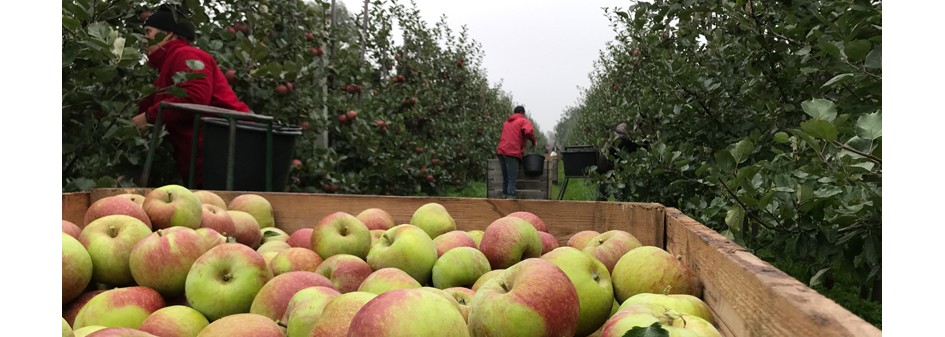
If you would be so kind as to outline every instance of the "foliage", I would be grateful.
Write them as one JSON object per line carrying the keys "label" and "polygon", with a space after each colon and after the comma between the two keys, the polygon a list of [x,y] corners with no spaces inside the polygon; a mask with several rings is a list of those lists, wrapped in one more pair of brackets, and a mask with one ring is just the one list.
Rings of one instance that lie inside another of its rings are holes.
{"label": "foliage", "polygon": [[590,178],[619,200],[652,201],[679,208],[769,261],[782,256],[806,266],[793,275],[815,286],[834,276],[844,276],[878,300],[881,273],[882,140],[881,83],[881,2],[856,0],[763,2],[742,0],[713,2],[655,0],[608,12],[618,36],[599,59],[581,101],[565,113],[555,129],[560,145],[589,144],[606,149],[615,124],[627,121],[634,141],[651,143],[649,149],[607,157],[616,161],[615,169],[603,174],[593,173]]}
{"label": "foliage", "polygon": [[[291,1],[184,0],[197,31],[196,45],[214,55],[222,71],[232,71],[231,87],[255,113],[273,116],[280,123],[300,126],[304,133],[296,141],[296,156],[303,164],[292,169],[289,191],[374,194],[441,194],[444,187],[484,178],[486,159],[492,157],[502,123],[514,105],[510,95],[499,86],[490,86],[480,63],[483,52],[464,30],[452,31],[443,18],[432,26],[421,20],[418,9],[391,1],[372,1],[367,14],[367,25],[362,27],[363,13],[354,16],[341,6],[337,7],[334,22],[329,1]],[[63,191],[113,186],[134,186],[133,178],[142,172],[150,134],[140,135],[129,122],[137,112],[136,102],[154,89],[150,84],[157,74],[144,64],[142,28],[144,13],[156,7],[157,1],[131,2],[105,2],[89,0],[72,0],[63,3]],[[161,144],[149,184],[153,186],[179,181],[165,141]],[[357,118],[346,118],[352,110]]]}

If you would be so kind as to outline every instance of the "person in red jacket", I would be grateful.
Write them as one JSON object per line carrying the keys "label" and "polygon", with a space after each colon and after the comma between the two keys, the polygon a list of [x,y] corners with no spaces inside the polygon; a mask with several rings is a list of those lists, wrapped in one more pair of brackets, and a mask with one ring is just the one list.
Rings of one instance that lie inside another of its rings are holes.
{"label": "person in red jacket", "polygon": [[[148,50],[148,65],[156,69],[159,75],[154,84],[158,91],[139,102],[139,114],[132,118],[133,124],[140,130],[146,129],[149,123],[155,123],[160,101],[199,104],[243,112],[250,112],[249,107],[236,96],[214,58],[209,54],[191,44],[195,37],[194,25],[186,21],[186,13],[174,6],[164,4],[147,19],[144,24],[145,34],[149,41]],[[189,177],[191,151],[194,134],[193,125],[194,113],[164,109],[162,118],[174,151],[174,157],[179,173],[186,183]],[[175,85],[173,78],[177,72],[192,72],[204,74],[201,78],[187,80],[176,85],[188,93],[183,97],[176,97],[166,90]],[[202,187],[202,159],[203,137],[201,131],[198,141],[195,170],[194,188]],[[200,61],[204,67],[199,69],[192,69],[186,62],[191,60]]]}
{"label": "person in red jacket", "polygon": [[536,147],[537,141],[534,131],[533,124],[525,117],[525,110],[523,106],[518,106],[514,108],[513,112],[504,123],[502,131],[497,149],[497,153],[503,178],[503,199],[516,199],[516,191],[517,175],[524,152],[527,140],[531,141],[533,149]]}

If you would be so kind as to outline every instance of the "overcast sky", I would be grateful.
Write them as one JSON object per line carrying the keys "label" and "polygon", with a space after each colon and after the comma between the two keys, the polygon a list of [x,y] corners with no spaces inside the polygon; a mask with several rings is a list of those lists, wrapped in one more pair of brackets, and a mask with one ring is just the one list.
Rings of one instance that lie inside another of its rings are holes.
{"label": "overcast sky", "polygon": [[[576,104],[580,94],[580,88],[589,86],[588,76],[599,53],[615,35],[601,7],[627,8],[632,1],[602,0],[598,1],[550,0],[489,0],[467,1],[441,0],[414,0],[421,14],[431,27],[444,13],[451,27],[458,29],[463,25],[467,25],[471,37],[480,43],[484,52],[483,65],[492,84],[502,83],[503,90],[511,93],[514,101],[524,106],[533,120],[543,132],[551,132],[565,108]],[[342,0],[352,13],[359,13],[363,7],[363,0]]]}

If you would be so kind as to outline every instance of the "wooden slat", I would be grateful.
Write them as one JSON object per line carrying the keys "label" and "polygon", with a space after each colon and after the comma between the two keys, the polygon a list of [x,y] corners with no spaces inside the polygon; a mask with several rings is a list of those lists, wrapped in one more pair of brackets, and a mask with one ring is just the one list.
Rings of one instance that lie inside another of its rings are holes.
{"label": "wooden slat", "polygon": [[[550,227],[549,232],[554,235],[563,243],[574,233],[585,230],[594,230],[601,232],[611,229],[620,229],[628,231],[646,245],[663,245],[663,206],[653,203],[625,203],[582,201],[514,200],[475,198],[447,198],[353,195],[308,194],[265,192],[213,191],[227,202],[244,193],[258,194],[266,198],[273,206],[278,227],[290,233],[298,229],[314,226],[322,217],[337,211],[356,214],[367,208],[376,207],[389,211],[397,224],[408,223],[414,211],[425,203],[434,202],[442,204],[456,220],[458,229],[463,230],[484,229],[496,219],[516,211],[529,211],[539,216]],[[131,193],[146,195],[149,189],[98,189],[91,192],[91,201],[112,195]]]}
{"label": "wooden slat", "polygon": [[681,257],[683,262],[695,272],[704,285],[703,297],[712,310],[721,331],[725,336],[734,337],[810,336],[829,337],[881,337],[880,330],[832,301],[712,230],[685,215],[675,208],[669,208],[666,212],[667,250]]}
{"label": "wooden slat", "polygon": [[90,197],[90,193],[86,192],[79,192],[75,193],[62,193],[62,219],[72,222],[81,228],[84,227],[84,218],[87,210],[91,204]]}
{"label": "wooden slat", "polygon": [[[551,200],[551,186],[550,177],[548,176],[550,164],[546,160],[543,172],[540,176],[532,177],[525,175],[522,165],[520,165],[518,177],[516,183],[517,197],[520,199],[540,199]],[[501,198],[502,185],[503,181],[498,159],[489,159],[487,165],[487,198]],[[538,192],[528,191],[530,190],[537,190]]]}

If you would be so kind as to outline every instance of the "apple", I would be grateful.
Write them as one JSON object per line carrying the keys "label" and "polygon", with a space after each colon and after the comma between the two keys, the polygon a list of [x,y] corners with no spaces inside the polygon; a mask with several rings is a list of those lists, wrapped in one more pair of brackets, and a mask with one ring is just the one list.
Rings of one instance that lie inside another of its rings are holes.
{"label": "apple", "polygon": [[65,304],[80,296],[91,281],[93,273],[93,262],[86,248],[75,238],[65,233],[62,233],[62,303]]}
{"label": "apple", "polygon": [[355,291],[356,292],[345,293],[338,296],[333,299],[326,305],[317,321],[314,323],[308,336],[323,336],[327,337],[334,336],[349,336],[349,326],[353,324],[353,319],[359,311],[367,303],[373,300],[377,295],[365,292]]}
{"label": "apple", "polygon": [[227,26],[225,29],[226,31],[230,33],[234,33],[234,35],[237,31],[234,26]]}
{"label": "apple", "polygon": [[395,222],[390,214],[385,210],[378,208],[368,208],[355,215],[359,220],[367,226],[369,230],[386,230],[395,226]]}
{"label": "apple", "polygon": [[236,71],[233,69],[229,69],[224,72],[225,77],[227,80],[228,81],[232,81],[235,79]]}
{"label": "apple", "polygon": [[89,326],[80,328],[76,328],[71,336],[78,337],[86,337],[95,332],[99,330],[106,329],[106,326],[94,325],[93,326]]}
{"label": "apple", "polygon": [[99,290],[94,290],[83,293],[75,299],[64,306],[63,311],[62,317],[67,321],[70,326],[74,325],[75,318],[83,306],[96,295],[97,295],[105,291],[107,289],[103,289]]}
{"label": "apple", "polygon": [[396,289],[415,288],[419,288],[422,286],[418,281],[402,270],[395,268],[381,268],[376,270],[363,280],[357,291],[367,292],[375,294],[379,294]]}
{"label": "apple", "polygon": [[109,327],[127,327],[137,329],[142,322],[153,312],[165,306],[165,302],[159,293],[153,289],[141,286],[133,286],[108,290],[97,295],[84,305],[77,315],[73,327],[77,329],[92,325],[99,325]]}
{"label": "apple", "polygon": [[235,210],[228,210],[227,212],[234,222],[235,227],[235,231],[233,234],[229,234],[226,236],[233,236],[237,242],[254,249],[258,248],[260,246],[262,237],[261,230],[257,219],[250,214],[246,212]]}
{"label": "apple", "polygon": [[311,234],[313,230],[312,228],[303,228],[297,230],[292,233],[286,241],[291,247],[296,247],[305,248],[310,250],[311,244]]}
{"label": "apple", "polygon": [[525,220],[533,226],[537,231],[542,232],[548,232],[547,226],[543,220],[539,217],[533,213],[526,211],[518,211],[506,215],[520,218]]}
{"label": "apple", "polygon": [[377,241],[386,231],[387,230],[379,229],[375,229],[369,231],[371,235],[371,244],[372,248],[373,246]]}
{"label": "apple", "polygon": [[69,221],[63,219],[62,222],[62,232],[71,236],[77,239],[79,235],[81,232],[81,228],[77,225]]}
{"label": "apple", "polygon": [[138,328],[139,330],[163,337],[188,337],[197,336],[202,329],[209,325],[209,321],[201,313],[190,307],[181,305],[175,305],[162,308],[152,313],[142,322]]}
{"label": "apple", "polygon": [[471,335],[460,311],[455,309],[455,305],[445,298],[433,292],[417,289],[400,289],[381,294],[368,302],[352,317],[347,337],[388,337],[427,336],[463,337]]}
{"label": "apple", "polygon": [[286,242],[290,236],[286,232],[278,228],[274,227],[267,227],[261,229],[262,241],[263,244],[273,241],[279,241]]}
{"label": "apple", "polygon": [[474,296],[476,292],[469,288],[461,287],[453,287],[447,288],[442,290],[453,297],[456,302],[460,307],[460,311],[463,316],[464,320],[468,321],[468,314],[470,309],[470,305]]}
{"label": "apple", "polygon": [[193,192],[194,194],[202,204],[210,204],[216,206],[221,209],[226,210],[227,206],[226,202],[217,194],[213,192],[205,190],[199,190]]}
{"label": "apple", "polygon": [[306,32],[305,35],[307,41],[313,41],[315,39],[314,34],[310,32]]}
{"label": "apple", "polygon": [[287,86],[283,84],[280,84],[276,86],[275,89],[279,94],[284,94],[288,93],[289,90]]}
{"label": "apple", "polygon": [[542,246],[538,232],[531,224],[520,218],[507,216],[493,221],[485,230],[479,248],[489,260],[493,269],[503,269],[508,268],[522,260],[529,258],[536,258],[541,256]]}
{"label": "apple", "polygon": [[269,318],[261,315],[249,313],[236,313],[221,318],[212,322],[199,333],[197,337],[285,337],[285,335],[280,327],[276,322]]}
{"label": "apple", "polygon": [[284,273],[294,271],[304,271],[315,272],[318,267],[323,261],[317,253],[305,248],[292,247],[276,254],[269,263],[269,267],[274,277]]}
{"label": "apple", "polygon": [[258,247],[257,250],[258,253],[263,254],[270,252],[278,253],[286,250],[292,247],[284,241],[271,241],[263,244]]}
{"label": "apple", "polygon": [[129,328],[123,327],[110,327],[97,330],[87,335],[89,337],[159,337],[152,334],[136,329]]}
{"label": "apple", "polygon": [[442,256],[446,252],[451,249],[461,247],[470,247],[475,249],[479,249],[475,241],[471,238],[467,232],[459,230],[455,230],[440,235],[433,239],[434,244],[436,247],[438,256]]}
{"label": "apple", "polygon": [[587,252],[607,266],[608,271],[612,272],[614,267],[619,259],[626,253],[635,248],[642,246],[639,240],[629,233],[621,230],[609,230],[595,237],[586,243],[582,251]]}
{"label": "apple", "polygon": [[426,203],[415,210],[409,223],[422,229],[428,234],[430,238],[435,238],[444,233],[451,231],[456,230],[456,223],[445,207],[438,203]]}
{"label": "apple", "polygon": [[417,226],[406,224],[393,227],[386,231],[371,248],[366,260],[373,270],[390,267],[401,269],[422,284],[427,284],[430,280],[433,266],[437,259],[436,247],[427,232]]}
{"label": "apple", "polygon": [[471,231],[466,231],[476,244],[477,248],[478,248],[481,242],[482,237],[485,231],[481,230],[469,230]]}
{"label": "apple", "polygon": [[129,257],[133,248],[138,242],[152,233],[150,229],[142,222],[136,218],[125,215],[109,215],[93,221],[84,228],[79,237],[79,241],[83,244],[91,257],[93,268],[92,281],[103,283],[113,286],[122,286],[134,284],[134,280],[129,267]]}
{"label": "apple", "polygon": [[241,194],[230,201],[227,209],[230,210],[242,211],[251,214],[257,221],[260,228],[275,227],[275,215],[271,203],[263,197],[257,194]]}
{"label": "apple", "polygon": [[228,212],[224,209],[211,204],[202,204],[202,212],[200,228],[209,228],[214,230],[224,236],[233,235],[236,231],[236,224]]}
{"label": "apple", "polygon": [[210,228],[199,228],[194,231],[201,237],[201,244],[203,247],[203,251],[205,252],[214,247],[218,245],[226,242],[227,238],[215,230]]}
{"label": "apple", "polygon": [[614,297],[610,274],[605,265],[589,254],[572,247],[560,247],[540,257],[549,261],[561,268],[571,281],[577,292],[580,304],[580,314],[578,326],[575,336],[587,336],[598,330],[610,316],[613,307]]}
{"label": "apple", "polygon": [[292,167],[296,168],[297,169],[301,169],[303,165],[303,162],[299,159],[293,159],[291,163]]}
{"label": "apple", "polygon": [[[580,309],[580,304],[577,291],[565,272],[549,261],[530,257],[512,266],[482,286],[473,298],[468,318],[469,332],[475,336],[573,336],[578,328]],[[487,228],[484,241],[490,233]],[[534,231],[530,224],[524,224]]]}
{"label": "apple", "polygon": [[710,323],[715,324],[710,308],[703,300],[695,296],[687,294],[667,294],[639,293],[628,298],[620,305],[620,309],[626,308],[635,304],[648,303],[660,305],[668,309],[681,313],[700,317]]}
{"label": "apple", "polygon": [[143,206],[144,200],[145,200],[145,196],[140,194],[134,193],[125,193],[116,195],[117,196],[132,200],[133,201],[138,204]]}
{"label": "apple", "polygon": [[148,214],[147,215],[142,206],[127,198],[116,196],[110,196],[98,200],[91,204],[85,214],[84,221],[84,225],[88,225],[92,221],[107,215],[118,215],[118,214],[131,216],[141,221],[150,228],[152,228],[152,224]]}
{"label": "apple", "polygon": [[157,291],[166,298],[173,298],[183,294],[185,282],[189,271],[194,262],[207,251],[201,237],[195,230],[184,227],[171,227],[177,230],[159,229],[139,241],[131,250],[128,261],[130,271],[136,284],[149,287]]}
{"label": "apple", "polygon": [[145,21],[150,17],[152,13],[149,11],[142,11],[138,16],[140,21]]}
{"label": "apple", "polygon": [[346,114],[342,114],[338,116],[338,119],[340,123],[347,123],[348,121],[347,115]]}
{"label": "apple", "polygon": [[557,238],[553,235],[549,233],[540,231],[539,230],[538,234],[541,240],[542,248],[541,256],[559,247],[560,244]]}
{"label": "apple", "polygon": [[235,243],[224,243],[208,250],[195,261],[188,274],[185,283],[185,295],[190,306],[200,312],[211,321],[215,321],[225,316],[249,311],[255,297],[262,287],[271,279],[271,275],[262,256],[254,250],[246,245]]}
{"label": "apple", "polygon": [[359,257],[348,254],[338,254],[327,258],[318,266],[314,272],[330,279],[335,288],[342,293],[346,293],[358,290],[361,284],[373,271],[370,265]]}
{"label": "apple", "polygon": [[475,282],[471,288],[473,291],[477,291],[486,283],[493,278],[501,274],[506,269],[494,269],[484,274]]}
{"label": "apple", "polygon": [[354,110],[349,110],[348,112],[347,110],[346,116],[349,121],[353,121],[357,116],[357,112]]}
{"label": "apple", "polygon": [[324,217],[314,226],[312,234],[310,247],[324,259],[337,254],[349,254],[364,259],[371,248],[371,239],[369,231],[365,225],[353,215],[343,212],[335,212]]}
{"label": "apple", "polygon": [[151,220],[154,229],[161,229],[176,226],[181,226],[195,229],[200,227],[200,223],[202,216],[202,210],[200,201],[190,190],[183,186],[171,184],[160,187],[154,189],[146,195],[143,207],[145,212]]}
{"label": "apple", "polygon": [[694,292],[698,285],[693,281],[698,279],[674,256],[662,249],[654,246],[642,246],[631,250],[622,256],[615,266],[612,273],[612,280],[617,300],[621,303],[632,296],[641,293],[685,294]]}
{"label": "apple", "polygon": [[584,248],[589,241],[602,233],[591,230],[584,230],[586,231],[581,231],[572,235],[567,242],[567,246],[573,247],[580,250]]}
{"label": "apple", "polygon": [[249,312],[267,317],[273,320],[281,319],[284,315],[290,299],[297,292],[305,288],[317,286],[330,287],[334,287],[331,281],[327,278],[314,272],[300,271],[294,271],[281,274],[274,277],[269,281],[259,290],[252,303]]}
{"label": "apple", "polygon": [[65,337],[69,337],[73,335],[73,332],[71,327],[64,317],[63,319],[62,317],[62,336]]}
{"label": "apple", "polygon": [[285,322],[287,330],[287,336],[310,336],[311,328],[319,318],[325,307],[328,303],[341,294],[333,288],[317,286],[303,289],[297,292],[290,300],[283,318],[279,322]]}
{"label": "apple", "polygon": [[448,251],[438,258],[432,268],[432,282],[434,287],[441,289],[456,287],[471,287],[482,275],[491,270],[489,262],[485,255],[476,248],[468,247],[459,247]]}
{"label": "apple", "polygon": [[322,56],[324,53],[323,49],[319,47],[310,47],[309,49],[309,53],[314,56],[319,57],[317,56]]}
{"label": "apple", "polygon": [[640,303],[628,306],[620,310],[605,322],[601,332],[601,337],[621,337],[634,327],[646,327],[658,322],[663,329],[667,331],[669,336],[689,336],[712,337],[722,337],[721,333],[709,322],[697,316],[677,312],[655,304],[646,304]]}

